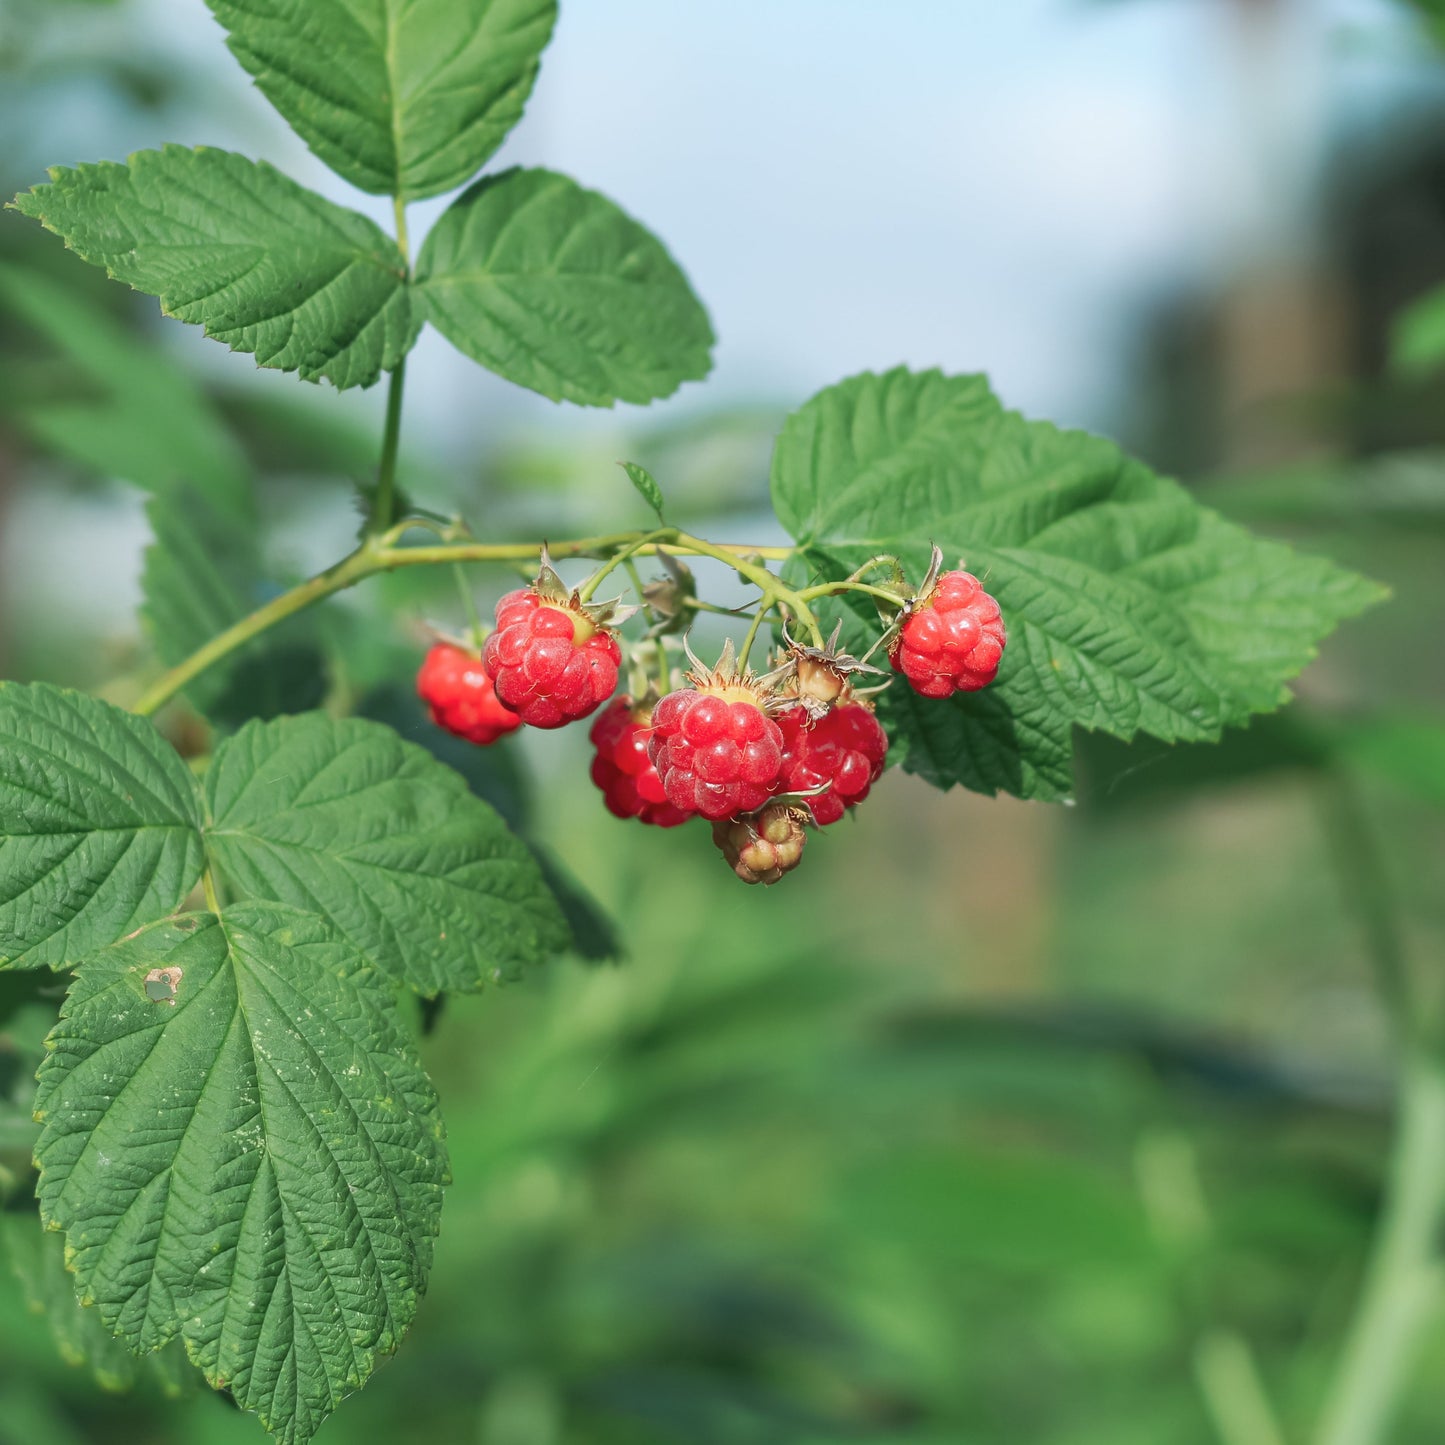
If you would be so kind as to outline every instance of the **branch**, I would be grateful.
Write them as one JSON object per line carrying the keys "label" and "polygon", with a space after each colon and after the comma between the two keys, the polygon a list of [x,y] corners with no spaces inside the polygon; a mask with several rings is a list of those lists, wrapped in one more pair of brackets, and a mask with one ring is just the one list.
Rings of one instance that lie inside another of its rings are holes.
{"label": "branch", "polygon": [[[396,547],[397,539],[416,524],[407,520],[380,536],[373,536],[340,562],[275,598],[218,635],[158,679],[137,702],[133,710],[144,716],[153,715],[196,677],[291,616],[375,574],[412,566],[537,560],[542,542],[489,544],[466,541],[414,547]],[[671,529],[664,535],[652,529],[547,543],[553,559],[581,558],[608,559],[623,551],[630,556],[651,555],[663,541],[670,553],[711,557],[726,563],[769,595],[797,608],[801,620],[811,622],[810,609],[754,559],[787,559],[793,555],[792,548],[709,543]]]}

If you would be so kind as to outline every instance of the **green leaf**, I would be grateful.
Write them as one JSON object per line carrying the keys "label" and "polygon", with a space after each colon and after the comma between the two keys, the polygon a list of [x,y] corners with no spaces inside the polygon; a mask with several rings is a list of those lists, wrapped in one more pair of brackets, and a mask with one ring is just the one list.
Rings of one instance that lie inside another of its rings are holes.
{"label": "green leaf", "polygon": [[147,1357],[137,1356],[111,1333],[95,1308],[81,1305],[76,1296],[73,1278],[65,1267],[64,1238],[57,1232],[44,1230],[34,1213],[5,1214],[0,1230],[15,1273],[20,1282],[32,1312],[45,1318],[61,1358],[72,1367],[88,1369],[102,1389],[128,1391],[144,1380],[174,1399],[184,1394],[192,1382],[199,1383],[178,1341]]}
{"label": "green leaf", "polygon": [[1441,286],[1408,305],[1394,320],[1391,335],[1391,361],[1395,369],[1404,375],[1418,377],[1427,375],[1445,363],[1445,286]]}
{"label": "green leaf", "polygon": [[467,991],[515,974],[568,946],[567,927],[532,855],[487,805],[472,795],[461,777],[379,723],[311,714],[248,725],[218,749],[204,784],[210,812],[207,847],[228,880],[247,894],[320,911],[370,961],[419,992]]}
{"label": "green leaf", "polygon": [[1046,716],[1013,711],[1002,692],[992,688],[943,703],[922,697],[900,681],[879,699],[879,713],[890,738],[889,760],[944,791],[955,785],[990,794],[1002,791],[1024,798],[1059,801],[1073,796],[1072,729],[1066,723],[1056,724]]}
{"label": "green leaf", "polygon": [[656,514],[659,521],[663,521],[664,498],[660,487],[651,473],[638,464],[631,462],[621,462],[620,464],[635,488]]}
{"label": "green leaf", "polygon": [[556,19],[556,0],[266,0],[208,0],[211,10],[229,32],[229,47],[263,92],[320,159],[363,191],[418,199],[454,189],[476,174],[520,118]]}
{"label": "green leaf", "polygon": [[[156,539],[144,556],[142,614],[162,662],[173,666],[262,604],[275,589],[265,582],[257,528],[222,514],[204,495],[184,488],[152,501],[146,510]],[[235,726],[253,717],[266,718],[319,706],[327,686],[325,662],[315,638],[315,613],[307,612],[273,629],[205,672],[185,689],[192,703],[220,725]]]}
{"label": "green leaf", "polygon": [[610,407],[616,400],[644,403],[672,394],[683,381],[701,379],[710,369],[711,325],[686,278],[658,239],[604,197],[550,171],[514,169],[481,180],[454,202],[429,234],[417,262],[417,309],[461,351],[505,378],[555,400]]}
{"label": "green leaf", "polygon": [[[32,268],[0,262],[0,310],[24,324],[64,361],[67,385],[61,396],[28,399],[14,406],[15,397],[0,393],[0,406],[36,444],[102,475],[120,477],[154,493],[185,479],[204,486],[215,507],[240,515],[249,507],[249,469],[231,434],[191,375],[165,357],[156,345],[137,339],[74,288],[61,285]],[[27,347],[26,366],[35,365],[35,350]]]}
{"label": "green leaf", "polygon": [[169,147],[133,154],[127,164],[106,163],[51,170],[52,182],[17,197],[14,206],[63,237],[70,248],[117,279],[159,298],[165,313],[205,327],[206,333],[237,350],[255,354],[259,365],[298,372],[307,380],[328,379],[340,388],[370,384],[403,359],[418,333],[406,287],[406,265],[394,242],[371,221],[308,191],[266,164],[217,149]]}
{"label": "green leaf", "polygon": [[[898,696],[887,703],[906,766],[937,783],[1044,798],[1066,797],[1073,726],[1129,738],[1140,731],[1167,741],[1216,739],[1224,726],[1279,706],[1290,696],[1285,682],[1303,668],[1332,626],[1381,598],[1382,589],[1325,561],[1252,536],[1214,514],[1103,439],[1029,422],[1001,407],[982,378],[899,371],[862,375],[821,392],[787,422],[774,453],[774,504],[813,573],[839,579],[879,552],[895,553],[921,577],[932,541],[980,576],[999,601],[1010,636],[997,682],[988,690],[938,703]],[[869,633],[855,621],[855,642],[866,647]]]}
{"label": "green leaf", "polygon": [[180,758],[151,723],[91,697],[43,684],[0,683],[0,968],[64,967],[179,906],[198,880],[202,867],[201,820],[194,782]]}
{"label": "green leaf", "polygon": [[138,1351],[156,1350],[178,1334],[212,1386],[224,1387],[282,1441],[306,1441],[345,1394],[361,1385],[410,1325],[430,1266],[447,1167],[435,1093],[397,1025],[392,992],[321,919],[272,904],[244,904],[223,915],[188,914],[158,923],[89,961],[76,979],[41,1070],[36,1112],[45,1124],[37,1150],[42,1216],[67,1234],[67,1256],[83,1301],[95,1303],[105,1324]]}

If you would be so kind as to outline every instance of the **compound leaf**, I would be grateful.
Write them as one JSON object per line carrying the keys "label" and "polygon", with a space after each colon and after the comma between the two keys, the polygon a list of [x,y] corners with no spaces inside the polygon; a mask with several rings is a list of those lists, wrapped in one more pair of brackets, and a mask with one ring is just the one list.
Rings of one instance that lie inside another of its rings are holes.
{"label": "compound leaf", "polygon": [[405,357],[418,332],[407,292],[405,263],[394,242],[369,219],[327,201],[263,163],[217,149],[168,147],[133,154],[126,164],[106,163],[51,170],[52,181],[17,197],[14,206],[63,237],[68,247],[118,280],[159,298],[165,313],[204,326],[206,333],[239,351],[255,354],[258,364],[333,382],[338,388],[370,384]]}
{"label": "compound leaf", "polygon": [[363,191],[418,199],[451,190],[473,177],[519,120],[556,20],[556,0],[266,0],[208,0],[211,10],[229,32],[229,47],[270,101],[322,161]]}
{"label": "compound leaf", "polygon": [[228,880],[253,897],[272,899],[321,912],[371,962],[422,994],[479,989],[567,947],[569,931],[532,855],[488,805],[473,795],[462,778],[383,725],[359,719],[337,720],[316,713],[248,725],[218,748],[204,785],[210,812],[207,847]]}
{"label": "compound leaf", "polygon": [[886,705],[900,732],[904,765],[937,783],[1044,798],[1067,796],[1073,726],[1129,737],[1140,731],[1167,741],[1204,740],[1288,699],[1286,681],[1301,670],[1334,624],[1380,599],[1382,590],[1360,577],[1229,524],[1101,438],[1030,422],[1002,408],[983,378],[898,371],[864,374],[821,392],[787,422],[774,453],[774,504],[813,573],[839,579],[879,552],[896,553],[921,576],[933,541],[984,579],[1001,604],[1010,639],[997,682],[987,691],[937,704],[898,696]]}
{"label": "compound leaf", "polygon": [[138,1351],[154,1351],[179,1334],[196,1365],[284,1442],[307,1440],[344,1395],[364,1383],[380,1355],[395,1349],[413,1316],[430,1266],[447,1167],[436,1095],[396,1023],[393,991],[322,918],[274,904],[241,904],[222,915],[190,914],[158,922],[90,960],[79,973],[49,1044],[37,1092],[39,1196],[47,1224],[67,1231],[67,1254],[83,1303],[94,1303],[110,1329]]}
{"label": "compound leaf", "polygon": [[179,906],[198,880],[202,864],[201,819],[196,787],[184,763],[151,723],[100,700],[45,684],[0,683],[0,968],[64,967]]}
{"label": "compound leaf", "polygon": [[416,303],[421,314],[464,353],[509,380],[553,399],[605,407],[620,401],[643,403],[671,395],[683,381],[701,379],[709,370],[713,336],[707,314],[663,244],[609,200],[562,175],[539,169],[514,169],[481,180],[453,203],[428,236],[417,263]]}

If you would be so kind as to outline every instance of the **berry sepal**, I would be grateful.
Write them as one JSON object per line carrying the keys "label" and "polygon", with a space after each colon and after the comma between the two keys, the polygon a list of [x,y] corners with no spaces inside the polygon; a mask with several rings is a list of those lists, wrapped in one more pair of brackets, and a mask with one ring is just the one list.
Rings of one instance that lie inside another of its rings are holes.
{"label": "berry sepal", "polygon": [[[784,630],[783,635],[787,649],[785,659],[776,676],[785,705],[794,703],[806,709],[812,719],[822,718],[832,706],[876,693],[892,683],[885,672],[842,650],[839,646],[842,624],[841,620],[823,647],[815,647],[798,643]],[[863,675],[871,675],[886,679],[881,685],[868,689],[857,689],[852,680]]]}

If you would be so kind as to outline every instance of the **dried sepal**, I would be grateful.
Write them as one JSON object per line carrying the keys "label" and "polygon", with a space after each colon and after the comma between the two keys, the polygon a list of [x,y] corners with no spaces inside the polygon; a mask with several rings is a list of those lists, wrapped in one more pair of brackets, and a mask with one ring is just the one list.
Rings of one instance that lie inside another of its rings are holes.
{"label": "dried sepal", "polygon": [[668,576],[653,580],[643,586],[642,599],[653,619],[649,635],[661,636],[685,631],[690,624],[693,609],[689,604],[698,597],[695,575],[684,563],[659,547],[655,554]]}

